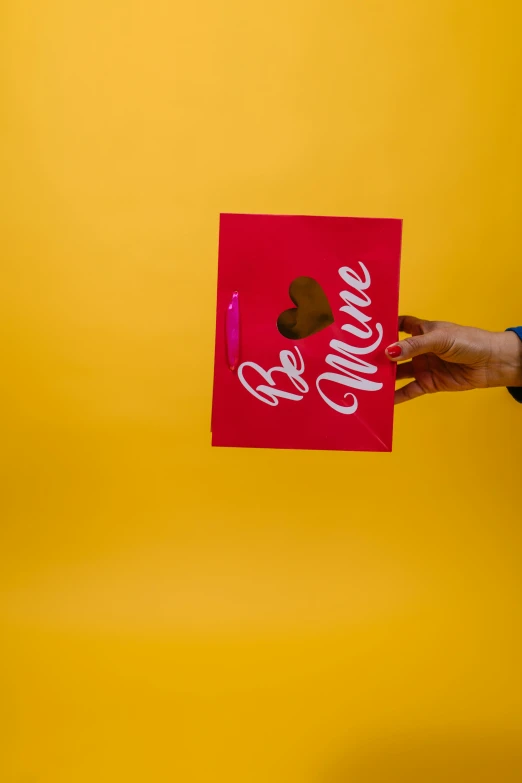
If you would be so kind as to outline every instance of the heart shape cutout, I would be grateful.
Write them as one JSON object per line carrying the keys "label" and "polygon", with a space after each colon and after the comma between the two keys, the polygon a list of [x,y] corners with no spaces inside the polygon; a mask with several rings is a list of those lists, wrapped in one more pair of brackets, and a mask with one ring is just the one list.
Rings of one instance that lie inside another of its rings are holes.
{"label": "heart shape cutout", "polygon": [[292,340],[302,339],[318,332],[334,323],[333,313],[327,298],[321,286],[313,278],[302,276],[294,280],[289,287],[289,296],[296,307],[285,310],[278,316],[277,327],[280,333],[285,337]]}

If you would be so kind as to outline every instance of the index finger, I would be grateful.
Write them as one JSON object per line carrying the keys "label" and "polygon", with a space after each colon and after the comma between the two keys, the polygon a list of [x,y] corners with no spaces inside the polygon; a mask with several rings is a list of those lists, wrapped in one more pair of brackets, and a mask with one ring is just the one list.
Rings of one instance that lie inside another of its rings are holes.
{"label": "index finger", "polygon": [[424,330],[429,322],[424,319],[420,319],[416,317],[408,315],[399,316],[398,327],[398,331],[410,334],[421,334],[424,327]]}

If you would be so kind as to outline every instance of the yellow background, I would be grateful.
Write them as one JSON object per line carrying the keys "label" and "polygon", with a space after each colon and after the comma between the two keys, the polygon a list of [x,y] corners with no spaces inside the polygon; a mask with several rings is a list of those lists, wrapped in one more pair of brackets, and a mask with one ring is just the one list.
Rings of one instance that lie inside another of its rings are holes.
{"label": "yellow background", "polygon": [[0,566],[0,780],[4,783],[212,783],[518,782],[522,777],[522,590],[521,411],[504,390],[427,398],[397,409],[394,454],[237,452],[209,448],[218,218],[220,210],[404,217],[401,309],[427,318],[444,318],[499,329],[522,322],[520,2],[503,0],[266,0],[262,3],[160,0],[7,0],[2,11],[2,282],[0,289],[2,408]]}

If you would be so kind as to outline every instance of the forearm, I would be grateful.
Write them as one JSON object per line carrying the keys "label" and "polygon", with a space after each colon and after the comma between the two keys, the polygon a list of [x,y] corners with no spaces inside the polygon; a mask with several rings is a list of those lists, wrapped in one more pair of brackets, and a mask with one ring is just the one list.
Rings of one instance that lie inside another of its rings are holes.
{"label": "forearm", "polygon": [[503,332],[495,334],[493,353],[489,370],[489,386],[516,387],[522,387],[522,341],[516,333],[512,331]]}
{"label": "forearm", "polygon": [[[517,402],[522,403],[522,385],[520,381],[520,373],[515,373],[516,378],[514,383],[508,384],[508,390],[513,397]],[[515,337],[518,341],[518,348],[519,352],[522,352],[522,327],[516,327],[507,331],[506,334],[512,335],[511,341],[512,349],[515,353],[514,361],[517,361],[516,355],[517,349],[516,343],[512,342]],[[520,363],[520,354],[518,358]]]}

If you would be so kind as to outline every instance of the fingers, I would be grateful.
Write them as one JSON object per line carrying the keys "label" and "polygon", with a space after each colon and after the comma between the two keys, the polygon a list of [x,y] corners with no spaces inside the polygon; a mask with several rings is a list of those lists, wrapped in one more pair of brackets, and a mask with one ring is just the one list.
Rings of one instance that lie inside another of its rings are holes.
{"label": "fingers", "polygon": [[[420,396],[424,393],[417,381],[414,381],[395,391],[395,397],[394,401],[395,405],[414,399]],[[409,361],[402,364],[397,365],[396,381],[399,381],[414,378],[413,361]]]}
{"label": "fingers", "polygon": [[390,346],[386,350],[388,357],[394,361],[400,361],[413,358],[422,354],[431,353],[441,356],[448,352],[451,347],[453,339],[449,330],[436,329],[425,334],[409,337]]}
{"label": "fingers", "polygon": [[425,393],[417,381],[413,381],[402,388],[395,390],[395,397],[394,401],[395,405],[415,399],[425,394]]}
{"label": "fingers", "polygon": [[413,363],[410,361],[397,365],[396,378],[397,381],[413,378],[415,377],[413,367]]}
{"label": "fingers", "polygon": [[403,332],[409,334],[418,334],[422,332],[423,328],[425,329],[429,323],[428,321],[412,316],[404,315],[399,317],[398,328],[399,332]]}

